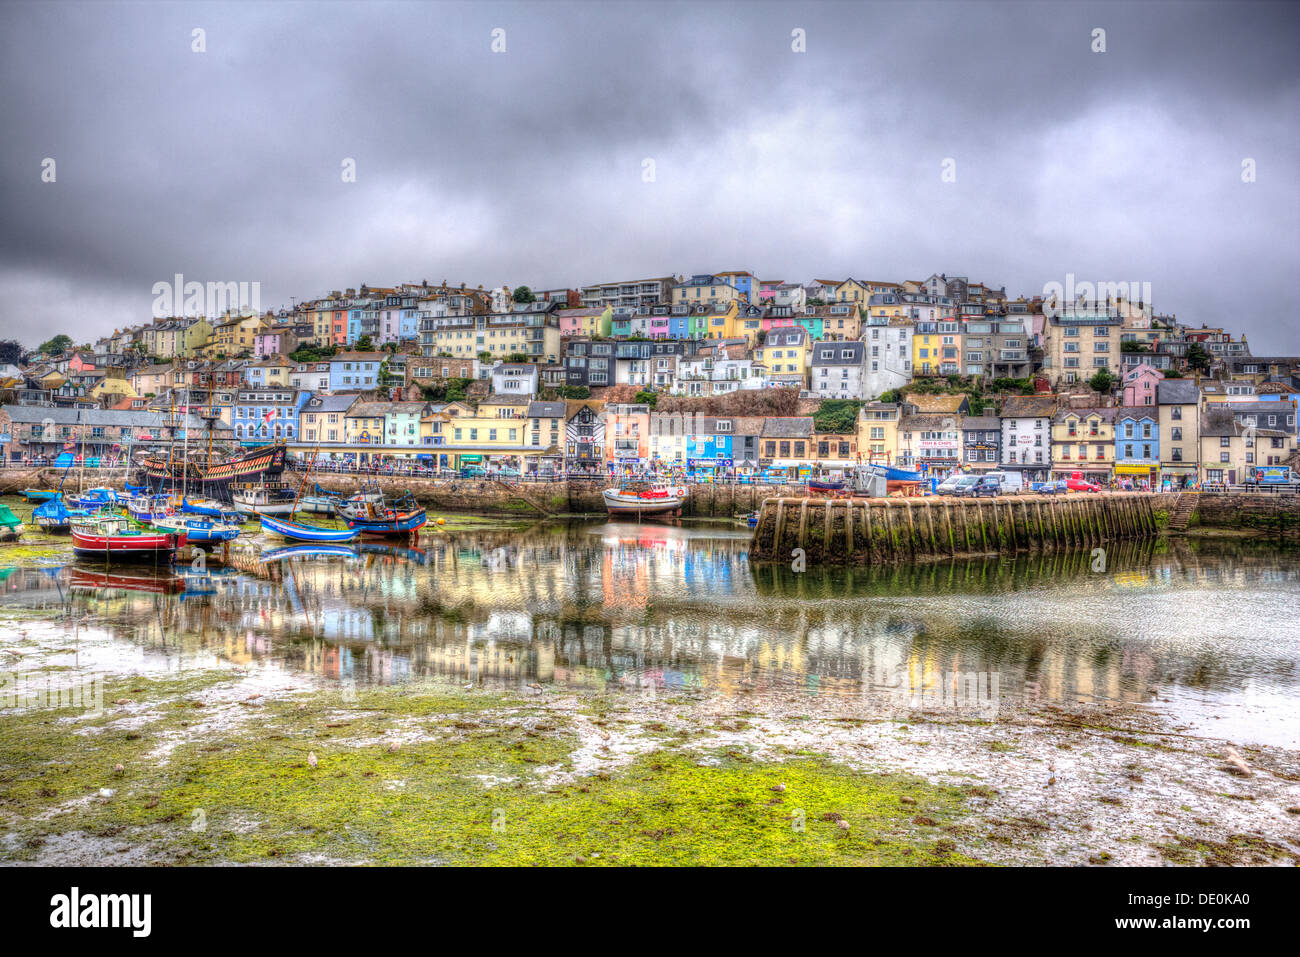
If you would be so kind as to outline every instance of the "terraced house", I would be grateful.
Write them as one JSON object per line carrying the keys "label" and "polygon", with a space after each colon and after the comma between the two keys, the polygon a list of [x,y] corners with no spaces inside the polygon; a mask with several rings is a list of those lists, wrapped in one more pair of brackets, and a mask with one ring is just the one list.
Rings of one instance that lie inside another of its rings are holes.
{"label": "terraced house", "polygon": [[1121,407],[1116,414],[1115,437],[1116,446],[1114,471],[1117,478],[1126,478],[1138,483],[1146,483],[1147,487],[1158,488],[1161,459],[1159,450],[1160,432],[1159,416],[1156,407]]}
{"label": "terraced house", "polygon": [[1063,479],[1078,471],[1089,481],[1105,484],[1111,480],[1115,459],[1115,440],[1114,429],[1117,410],[1113,408],[1066,408],[1058,411],[1052,424],[1052,472],[1056,478]]}

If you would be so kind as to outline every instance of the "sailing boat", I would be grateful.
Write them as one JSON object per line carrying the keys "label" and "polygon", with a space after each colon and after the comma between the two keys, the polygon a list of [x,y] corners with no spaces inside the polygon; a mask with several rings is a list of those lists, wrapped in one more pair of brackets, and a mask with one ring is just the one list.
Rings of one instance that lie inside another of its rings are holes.
{"label": "sailing boat", "polygon": [[319,443],[303,476],[298,492],[289,510],[289,520],[279,519],[272,515],[264,514],[259,515],[263,531],[294,541],[313,543],[339,544],[353,541],[360,536],[360,531],[353,529],[331,529],[293,521],[292,516],[296,510],[304,487],[319,450]]}

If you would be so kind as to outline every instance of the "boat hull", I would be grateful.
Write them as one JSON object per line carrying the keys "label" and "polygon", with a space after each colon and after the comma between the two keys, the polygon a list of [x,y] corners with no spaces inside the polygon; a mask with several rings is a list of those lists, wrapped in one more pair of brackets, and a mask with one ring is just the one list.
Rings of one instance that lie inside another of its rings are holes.
{"label": "boat hull", "polygon": [[401,512],[394,514],[381,513],[373,517],[357,518],[348,517],[344,518],[350,529],[355,529],[362,535],[370,537],[388,537],[405,536],[425,525],[427,521],[427,513],[421,509],[413,512]]}
{"label": "boat hull", "polygon": [[263,531],[294,541],[309,543],[330,544],[345,543],[355,541],[362,532],[352,529],[329,529],[278,519],[273,516],[263,515],[260,518]]}
{"label": "boat hull", "polygon": [[90,558],[113,562],[148,561],[169,560],[178,545],[184,543],[184,537],[168,533],[131,535],[114,535],[99,533],[74,527],[72,531],[74,554],[80,558]]}

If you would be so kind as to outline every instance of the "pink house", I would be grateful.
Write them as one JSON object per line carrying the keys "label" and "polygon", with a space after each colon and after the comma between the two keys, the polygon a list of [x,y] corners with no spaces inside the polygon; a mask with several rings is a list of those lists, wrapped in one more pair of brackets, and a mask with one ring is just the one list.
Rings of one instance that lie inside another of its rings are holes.
{"label": "pink house", "polygon": [[292,333],[285,331],[269,331],[255,336],[254,343],[254,353],[259,357],[271,357],[282,353],[286,354],[294,351],[296,345]]}
{"label": "pink house", "polygon": [[1164,377],[1163,373],[1148,363],[1142,362],[1124,374],[1123,381],[1123,394],[1122,405],[1126,407],[1155,406],[1157,385]]}
{"label": "pink house", "polygon": [[783,286],[783,280],[759,280],[759,288],[758,301],[770,300],[774,298],[780,286]]}

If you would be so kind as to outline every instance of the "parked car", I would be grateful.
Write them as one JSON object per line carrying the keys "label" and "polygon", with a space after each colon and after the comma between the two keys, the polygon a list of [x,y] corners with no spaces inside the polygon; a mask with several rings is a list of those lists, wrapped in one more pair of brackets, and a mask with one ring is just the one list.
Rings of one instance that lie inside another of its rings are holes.
{"label": "parked car", "polygon": [[[973,475],[962,475],[957,477],[957,480],[947,491],[940,494],[948,494],[959,497],[970,495],[981,480],[981,477]],[[942,482],[939,488],[943,488]]]}
{"label": "parked car", "polygon": [[1004,489],[1000,477],[992,475],[986,475],[978,478],[975,484],[966,493],[975,497],[995,497],[1003,493]]}
{"label": "parked car", "polygon": [[1056,481],[1042,482],[1037,490],[1038,494],[1064,494],[1068,492],[1065,480],[1060,480]]}
{"label": "parked car", "polygon": [[1064,480],[1068,491],[1093,492],[1100,492],[1102,487],[1084,479],[1081,472],[1073,472],[1069,478]]}
{"label": "parked car", "polygon": [[935,494],[942,495],[954,494],[954,490],[962,479],[971,477],[970,476],[958,473],[950,476],[941,481],[935,489]]}
{"label": "parked car", "polygon": [[461,478],[479,478],[486,477],[487,473],[485,469],[480,466],[468,466],[461,469],[459,474]]}

